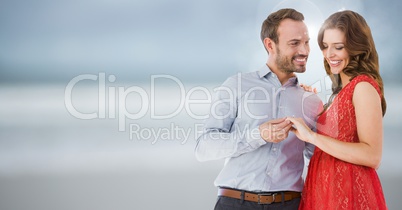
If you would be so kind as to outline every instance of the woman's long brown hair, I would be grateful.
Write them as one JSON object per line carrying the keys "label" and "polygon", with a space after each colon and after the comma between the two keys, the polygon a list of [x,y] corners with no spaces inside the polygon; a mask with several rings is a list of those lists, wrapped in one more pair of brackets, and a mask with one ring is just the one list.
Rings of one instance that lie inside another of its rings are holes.
{"label": "woman's long brown hair", "polygon": [[[364,74],[370,76],[378,83],[381,93],[381,103],[383,116],[385,115],[386,109],[386,101],[384,95],[383,81],[379,73],[379,60],[370,28],[363,17],[357,13],[349,10],[333,13],[323,24],[318,34],[318,43],[322,51],[324,49],[323,42],[324,31],[327,29],[340,29],[345,35],[345,48],[349,54],[350,60],[347,66],[342,70],[346,75],[351,77],[350,81],[356,76]],[[331,104],[335,96],[339,93],[342,88],[342,83],[339,75],[335,75],[331,73],[329,64],[324,57],[324,65],[327,75],[329,75],[332,81],[332,90],[333,92],[327,104],[324,105],[324,109],[322,113],[326,111]]]}

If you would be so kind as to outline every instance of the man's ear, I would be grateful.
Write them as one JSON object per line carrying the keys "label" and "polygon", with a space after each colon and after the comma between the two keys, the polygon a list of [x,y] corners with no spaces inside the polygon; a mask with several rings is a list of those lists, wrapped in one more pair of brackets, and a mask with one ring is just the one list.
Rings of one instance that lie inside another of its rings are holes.
{"label": "man's ear", "polygon": [[263,42],[264,44],[265,49],[267,50],[268,54],[273,54],[275,53],[274,49],[275,45],[274,41],[269,38],[265,38]]}

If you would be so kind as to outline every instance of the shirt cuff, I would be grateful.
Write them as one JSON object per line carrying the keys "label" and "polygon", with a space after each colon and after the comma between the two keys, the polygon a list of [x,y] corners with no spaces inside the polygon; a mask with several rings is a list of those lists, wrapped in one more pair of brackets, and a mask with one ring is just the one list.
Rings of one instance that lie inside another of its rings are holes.
{"label": "shirt cuff", "polygon": [[266,144],[267,142],[261,138],[260,132],[258,127],[250,130],[250,134],[246,139],[247,143],[253,148],[257,148],[261,146]]}

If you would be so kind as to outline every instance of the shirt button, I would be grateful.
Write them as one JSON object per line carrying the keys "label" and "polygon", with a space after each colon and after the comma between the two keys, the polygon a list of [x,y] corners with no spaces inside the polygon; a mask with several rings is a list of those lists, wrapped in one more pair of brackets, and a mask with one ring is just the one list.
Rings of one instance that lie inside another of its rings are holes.
{"label": "shirt button", "polygon": [[271,176],[271,172],[268,172],[267,175],[270,176]]}
{"label": "shirt button", "polygon": [[273,150],[274,151],[278,150],[274,147]]}

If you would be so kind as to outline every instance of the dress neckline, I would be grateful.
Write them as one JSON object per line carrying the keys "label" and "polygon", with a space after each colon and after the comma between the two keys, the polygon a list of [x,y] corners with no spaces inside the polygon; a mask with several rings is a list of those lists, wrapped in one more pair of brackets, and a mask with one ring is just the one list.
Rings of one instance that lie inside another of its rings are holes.
{"label": "dress neckline", "polygon": [[348,84],[347,84],[343,87],[342,88],[339,92],[334,98],[331,104],[327,109],[327,110],[320,115],[319,118],[323,115],[325,114],[331,109],[335,102],[335,100],[337,100],[339,95],[344,92],[345,89],[357,78],[361,76],[365,76],[363,75],[358,75],[356,76],[350,80]]}

